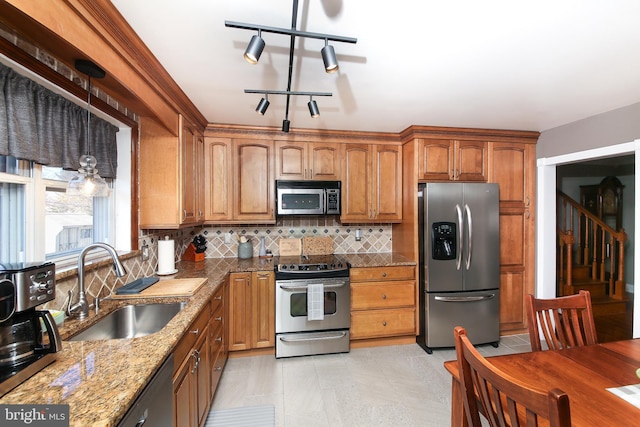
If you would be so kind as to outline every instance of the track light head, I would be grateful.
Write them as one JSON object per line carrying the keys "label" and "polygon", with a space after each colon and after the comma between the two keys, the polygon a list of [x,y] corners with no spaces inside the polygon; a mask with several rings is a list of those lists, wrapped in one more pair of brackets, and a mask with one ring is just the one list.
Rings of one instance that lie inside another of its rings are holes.
{"label": "track light head", "polygon": [[260,115],[264,115],[268,108],[270,104],[269,100],[268,102],[268,97],[264,97],[266,98],[261,98],[261,99],[255,111]]}
{"label": "track light head", "polygon": [[261,37],[261,32],[259,31],[258,35],[252,36],[251,40],[244,53],[244,57],[246,61],[252,64],[256,64],[258,61],[265,46],[265,42]]}
{"label": "track light head", "polygon": [[283,132],[288,133],[290,128],[290,121],[286,119],[284,121],[283,119],[282,130]]}
{"label": "track light head", "polygon": [[312,118],[316,118],[320,116],[320,114],[316,101],[312,99],[310,99],[309,103],[308,101],[308,106],[310,114]]}
{"label": "track light head", "polygon": [[325,70],[328,73],[332,73],[338,71],[339,67],[333,46],[329,45],[327,40],[325,40],[325,46],[322,48],[321,53],[324,64]]}

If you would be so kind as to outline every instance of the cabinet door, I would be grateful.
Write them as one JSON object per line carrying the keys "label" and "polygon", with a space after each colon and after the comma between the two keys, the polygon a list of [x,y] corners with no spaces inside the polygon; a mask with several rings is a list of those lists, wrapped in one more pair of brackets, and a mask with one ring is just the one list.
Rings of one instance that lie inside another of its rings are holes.
{"label": "cabinet door", "polygon": [[490,143],[490,182],[498,182],[500,189],[500,260],[501,278],[500,313],[501,331],[520,331],[526,329],[526,313],[524,309],[524,295],[534,291],[535,231],[535,148],[534,144],[514,143]]}
{"label": "cabinet door", "polygon": [[198,194],[197,183],[197,173],[196,169],[197,165],[198,155],[197,151],[198,145],[193,128],[185,123],[182,128],[181,141],[181,167],[182,189],[182,224],[196,223],[198,218],[197,207]]}
{"label": "cabinet door", "polygon": [[251,273],[232,273],[229,277],[229,310],[228,341],[229,351],[244,350],[251,348],[251,308]]}
{"label": "cabinet door", "polygon": [[174,427],[190,427],[195,426],[195,390],[193,376],[191,372],[193,367],[193,358],[189,356],[183,363],[178,371],[174,376],[173,387],[173,391]]}
{"label": "cabinet door", "polygon": [[209,221],[230,220],[232,217],[232,155],[231,140],[224,138],[214,138],[208,137],[205,139],[204,160],[205,165],[204,176],[204,202],[205,220]]}
{"label": "cabinet door", "polygon": [[308,166],[307,179],[320,180],[340,180],[340,148],[339,144],[323,143],[312,143],[308,145]]}
{"label": "cabinet door", "polygon": [[372,212],[371,193],[371,151],[370,146],[357,144],[344,144],[342,150],[343,167],[342,192],[342,208],[341,221],[366,221],[371,219]]}
{"label": "cabinet door", "polygon": [[196,364],[194,376],[196,383],[195,387],[197,392],[197,397],[196,401],[197,409],[197,425],[203,425],[207,412],[211,398],[209,384],[210,377],[209,370],[209,334],[207,326],[201,333],[194,350],[196,354]]}
{"label": "cabinet door", "polygon": [[419,139],[419,179],[433,181],[447,181],[451,180],[454,173],[454,142],[450,140],[440,139]]}
{"label": "cabinet door", "polygon": [[456,142],[455,153],[455,158],[454,179],[462,181],[474,181],[487,182],[487,143],[480,141],[467,141],[461,140]]}
{"label": "cabinet door", "polygon": [[371,218],[380,221],[397,221],[402,220],[402,148],[398,146],[388,145],[372,146],[374,164],[372,169],[374,178],[372,185],[373,199],[375,203],[372,210],[372,214]]}
{"label": "cabinet door", "polygon": [[273,142],[246,140],[234,140],[234,177],[234,190],[237,197],[234,201],[234,220],[257,222],[266,221],[270,222],[275,220],[274,203],[275,184],[272,164],[273,152]]}
{"label": "cabinet door", "polygon": [[261,272],[253,272],[251,281],[252,291],[252,313],[254,317],[252,323],[252,348],[275,347],[275,285],[274,272]]}
{"label": "cabinet door", "polygon": [[275,141],[275,179],[284,180],[303,180],[307,178],[306,174],[308,169],[307,162],[307,151],[304,143],[297,143],[282,141]]}
{"label": "cabinet door", "polygon": [[201,133],[196,133],[196,175],[197,195],[196,206],[197,216],[196,221],[200,222],[204,221],[204,208],[205,204],[204,197],[204,184],[205,186],[204,177],[204,137]]}

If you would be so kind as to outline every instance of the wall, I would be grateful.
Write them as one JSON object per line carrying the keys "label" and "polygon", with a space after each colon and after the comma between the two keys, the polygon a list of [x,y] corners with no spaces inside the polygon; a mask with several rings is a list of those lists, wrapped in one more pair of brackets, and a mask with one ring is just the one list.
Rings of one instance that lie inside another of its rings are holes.
{"label": "wall", "polygon": [[640,103],[632,105],[594,116],[542,132],[538,140],[536,155],[538,159],[556,156],[601,147],[630,142],[640,138]]}
{"label": "wall", "polygon": [[[538,160],[537,175],[537,200],[536,275],[536,296],[544,298],[555,296],[555,240],[552,234],[540,232],[555,225],[556,166],[574,161],[582,161],[593,158],[635,153],[636,165],[640,159],[640,103],[636,103],[625,107],[607,112],[542,132],[538,140],[536,155]],[[633,337],[640,337],[640,315],[634,316],[633,327]],[[640,190],[639,178],[636,173],[633,196],[627,193],[627,198],[637,198]],[[640,313],[640,293],[633,293],[634,313]],[[634,271],[640,269],[640,257],[634,257]],[[639,241],[640,231],[636,227],[634,240]]]}

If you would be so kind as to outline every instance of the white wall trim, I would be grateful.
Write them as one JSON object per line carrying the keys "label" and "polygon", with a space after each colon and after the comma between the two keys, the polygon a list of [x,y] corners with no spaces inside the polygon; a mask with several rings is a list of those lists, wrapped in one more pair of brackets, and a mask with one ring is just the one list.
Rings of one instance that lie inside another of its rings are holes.
{"label": "white wall trim", "polygon": [[[555,229],[556,203],[556,166],[579,161],[635,153],[636,166],[640,164],[640,138],[630,142],[546,158],[537,158],[537,213],[538,223],[536,229],[536,276],[535,295],[540,298],[551,298],[555,296],[556,267],[555,233],[543,233],[542,230],[548,230],[550,226]],[[633,338],[640,337],[640,315],[636,315],[633,321]],[[640,174],[635,173],[635,201],[640,200]],[[640,292],[634,292],[634,313],[640,313]],[[640,257],[636,255],[634,259],[634,272],[640,272]],[[640,227],[635,227],[634,239],[640,242]]]}

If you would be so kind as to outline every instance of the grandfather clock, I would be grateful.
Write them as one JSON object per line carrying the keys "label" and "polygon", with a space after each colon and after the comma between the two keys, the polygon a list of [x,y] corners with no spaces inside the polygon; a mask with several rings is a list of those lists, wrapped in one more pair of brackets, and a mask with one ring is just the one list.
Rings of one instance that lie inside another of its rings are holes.
{"label": "grandfather clock", "polygon": [[580,186],[580,190],[581,204],[587,208],[592,213],[602,220],[608,225],[618,232],[622,227],[622,217],[623,189],[624,187],[618,178],[611,176],[607,176],[597,185]]}

